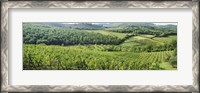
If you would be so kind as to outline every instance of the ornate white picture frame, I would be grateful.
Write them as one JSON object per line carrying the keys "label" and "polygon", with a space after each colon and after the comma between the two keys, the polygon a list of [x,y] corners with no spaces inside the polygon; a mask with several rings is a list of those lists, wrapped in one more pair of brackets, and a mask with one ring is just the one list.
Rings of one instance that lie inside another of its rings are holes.
{"label": "ornate white picture frame", "polygon": [[[1,62],[1,75],[2,79],[1,84],[1,92],[75,92],[79,91],[84,92],[199,92],[199,6],[198,1],[158,1],[160,2],[152,1],[80,1],[41,1],[3,1],[1,7]],[[193,80],[192,78],[193,84],[191,85],[9,85],[8,81],[10,77],[9,76],[8,72],[9,68],[8,62],[9,58],[9,39],[8,35],[9,33],[9,12],[8,10],[12,8],[128,8],[177,8],[191,8],[192,10],[192,65],[192,74]]]}

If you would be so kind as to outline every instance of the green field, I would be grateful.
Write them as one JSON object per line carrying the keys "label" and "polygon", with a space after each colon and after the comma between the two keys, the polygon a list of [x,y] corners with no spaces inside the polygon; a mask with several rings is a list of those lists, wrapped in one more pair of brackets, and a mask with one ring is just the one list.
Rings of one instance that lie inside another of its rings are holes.
{"label": "green field", "polygon": [[[176,69],[170,66],[166,66],[164,65],[169,65],[171,64],[167,64],[165,56],[171,56],[173,52],[172,51],[152,52],[148,53],[144,52],[143,53],[125,52],[109,52],[105,51],[91,50],[84,46],[74,46],[68,47],[56,46],[36,45],[25,45],[23,47],[24,49],[24,53],[23,58],[25,63],[24,64],[24,69],[62,69],[71,70],[69,69],[77,70],[81,70],[79,69],[86,70],[86,69],[93,70],[114,70],[112,69],[119,70],[142,70],[146,69],[146,70],[167,69]],[[30,66],[34,68],[28,68],[28,65],[32,65]]]}
{"label": "green field", "polygon": [[[132,26],[125,24],[119,26],[106,27],[106,28],[100,25],[84,24],[72,25],[51,24],[27,23],[23,25],[23,69],[26,70],[176,70],[177,68],[177,53],[176,44],[177,36],[173,34],[177,31],[175,30],[170,30],[173,28],[168,28],[160,26],[155,26],[154,30],[147,27],[142,28],[138,29],[134,24],[134,29]],[[162,32],[167,29],[171,29],[167,32]],[[127,27],[125,29],[124,25]]]}
{"label": "green field", "polygon": [[[87,32],[95,32],[95,33],[100,33],[104,35],[111,35],[111,36],[116,36],[120,38],[124,38],[127,35],[123,33],[109,32],[109,31],[105,31],[105,30],[85,30],[85,31],[87,31]],[[84,31],[84,30],[83,30]]]}
{"label": "green field", "polygon": [[130,39],[125,41],[122,45],[128,46],[133,45],[131,46],[136,46],[142,44],[148,45],[151,44],[163,44],[171,42],[172,40],[176,40],[178,38],[175,36],[161,37],[156,37],[153,35],[138,35],[140,36],[135,36],[131,38]]}

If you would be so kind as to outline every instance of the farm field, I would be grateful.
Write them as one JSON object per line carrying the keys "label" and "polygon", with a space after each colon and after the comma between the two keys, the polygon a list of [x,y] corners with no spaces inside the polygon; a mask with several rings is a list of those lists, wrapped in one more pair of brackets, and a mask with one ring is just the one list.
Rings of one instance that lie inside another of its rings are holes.
{"label": "farm field", "polygon": [[[83,47],[85,47],[86,46],[65,47],[59,46],[55,46],[35,45],[24,45],[24,52],[25,52],[23,56],[24,62],[24,69],[29,69],[31,68],[26,68],[29,66],[33,67],[31,69],[44,69],[42,68],[49,69],[53,69],[60,70],[58,69],[71,70],[69,69],[78,70],[87,70],[85,69],[94,70],[114,70],[112,69],[121,70],[142,70],[146,69],[146,70],[167,69],[174,69],[173,67],[169,68],[161,68],[163,63],[167,63],[165,57],[167,56],[171,57],[173,53],[173,51],[152,52],[148,53],[144,52],[143,53],[125,52],[107,52],[103,51],[91,50]],[[78,48],[81,47],[83,48]]]}
{"label": "farm field", "polygon": [[176,25],[157,26],[152,23],[143,24],[127,23],[110,23],[108,26],[108,23],[94,23],[96,24],[88,23],[69,23],[71,24],[63,23],[23,23],[23,70],[177,70],[177,46]]}

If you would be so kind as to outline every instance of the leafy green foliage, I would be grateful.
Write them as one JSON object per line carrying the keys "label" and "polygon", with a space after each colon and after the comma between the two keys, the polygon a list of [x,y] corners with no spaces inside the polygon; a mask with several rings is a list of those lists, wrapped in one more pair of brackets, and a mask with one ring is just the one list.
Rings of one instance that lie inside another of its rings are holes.
{"label": "leafy green foliage", "polygon": [[84,31],[75,31],[70,29],[60,28],[56,28],[43,25],[35,24],[23,24],[23,42],[26,44],[38,44],[43,43],[47,45],[67,45],[90,44],[118,44],[123,41],[119,38],[115,36],[108,35],[104,35],[99,33],[88,32]]}
{"label": "leafy green foliage", "polygon": [[121,33],[129,33],[140,34],[144,34],[155,35],[157,37],[165,37],[171,35],[175,35],[177,34],[177,30],[176,26],[172,25],[157,26],[150,24],[138,24],[140,25],[136,24],[124,24],[114,27],[108,28],[105,30],[109,31]]}
{"label": "leafy green foliage", "polygon": [[158,26],[148,23],[150,24],[116,23],[108,24],[104,25],[100,24],[98,25],[94,25],[89,23],[71,24],[70,25],[54,23],[23,23],[23,69],[36,70],[149,70],[172,69],[176,69],[177,65],[177,45],[176,28],[174,25]]}
{"label": "leafy green foliage", "polygon": [[80,46],[72,46],[68,47],[56,46],[36,45],[28,45],[26,44],[22,47],[24,48],[23,55],[23,67],[24,69],[35,70],[52,70],[50,69],[59,70],[157,70],[161,69],[160,67],[160,63],[165,62],[165,58],[167,55],[172,56],[173,52],[172,51],[154,52],[150,52],[148,53],[144,52],[140,53],[128,52],[107,52],[99,50],[91,50],[84,46],[78,45]]}

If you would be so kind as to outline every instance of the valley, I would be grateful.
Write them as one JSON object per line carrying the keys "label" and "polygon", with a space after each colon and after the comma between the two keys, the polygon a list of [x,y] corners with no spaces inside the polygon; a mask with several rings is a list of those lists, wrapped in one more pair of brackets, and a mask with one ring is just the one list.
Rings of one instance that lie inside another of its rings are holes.
{"label": "valley", "polygon": [[62,23],[23,23],[23,69],[26,70],[177,70],[177,36],[176,25],[164,25],[159,26],[152,23],[100,23],[96,24],[88,23],[76,23],[72,24]]}

